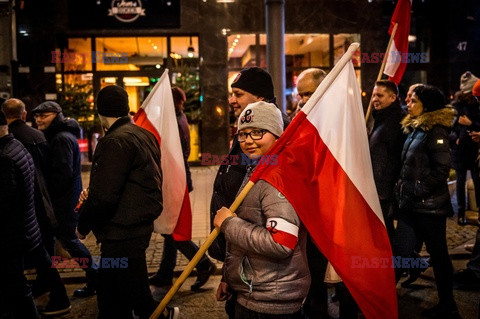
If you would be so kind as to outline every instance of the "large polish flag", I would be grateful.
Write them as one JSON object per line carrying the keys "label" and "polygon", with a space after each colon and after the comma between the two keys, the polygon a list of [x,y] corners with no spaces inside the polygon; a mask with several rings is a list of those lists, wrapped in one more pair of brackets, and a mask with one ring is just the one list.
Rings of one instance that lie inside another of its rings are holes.
{"label": "large polish flag", "polygon": [[[366,318],[397,318],[396,284],[392,264],[392,253],[374,181],[359,86],[355,76],[353,65],[350,60],[341,70],[337,78],[327,76],[314,94],[268,153],[278,155],[278,165],[258,165],[251,178],[252,183],[262,179],[270,183],[286,196],[294,208],[316,244],[333,266],[348,288]],[[320,87],[325,88],[324,82],[332,83],[318,101]]]}
{"label": "large polish flag", "polygon": [[389,80],[393,81],[398,85],[402,78],[407,65],[407,60],[402,55],[408,53],[408,37],[410,30],[411,6],[411,0],[399,0],[392,16],[388,34],[391,35],[396,22],[398,26],[391,45],[390,52],[387,52],[387,58],[384,73],[389,76]]}
{"label": "large polish flag", "polygon": [[162,187],[163,201],[163,211],[154,224],[154,231],[163,234],[172,234],[173,238],[178,241],[191,240],[192,222],[192,215],[189,195],[186,180],[186,174],[185,167],[179,134],[171,88],[167,70],[166,69],[148,96],[137,113],[134,118],[135,123],[153,133],[159,143],[161,151],[161,165],[163,177]]}

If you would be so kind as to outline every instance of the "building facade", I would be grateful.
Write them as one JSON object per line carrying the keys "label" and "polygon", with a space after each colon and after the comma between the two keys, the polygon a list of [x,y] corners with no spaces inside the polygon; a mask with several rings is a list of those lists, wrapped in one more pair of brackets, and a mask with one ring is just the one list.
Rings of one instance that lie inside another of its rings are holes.
{"label": "building facade", "polygon": [[[192,161],[200,161],[201,153],[224,154],[228,150],[233,120],[228,104],[229,84],[237,72],[247,66],[258,66],[268,69],[266,62],[265,2],[257,0],[91,0],[81,1],[69,0],[21,1],[0,3],[3,9],[0,24],[6,38],[11,46],[5,50],[11,58],[0,61],[0,89],[24,100],[29,110],[46,99],[57,100],[84,124],[92,122],[93,97],[104,85],[117,84],[125,87],[129,93],[132,112],[137,110],[164,70],[168,68],[172,84],[182,87],[187,93],[186,111],[193,128]],[[355,0],[285,0],[285,97],[287,111],[296,106],[296,76],[303,70],[310,67],[319,67],[328,72],[352,42],[360,42],[360,48],[353,60],[366,107],[381,64],[371,57],[385,51],[388,40],[387,30],[396,1]],[[419,82],[435,84],[450,94],[457,88],[460,75],[467,69],[480,76],[478,3],[471,0],[458,7],[446,1],[439,14],[432,15],[434,2],[413,0],[410,52],[419,57],[409,64],[401,88],[401,93],[412,83]]]}

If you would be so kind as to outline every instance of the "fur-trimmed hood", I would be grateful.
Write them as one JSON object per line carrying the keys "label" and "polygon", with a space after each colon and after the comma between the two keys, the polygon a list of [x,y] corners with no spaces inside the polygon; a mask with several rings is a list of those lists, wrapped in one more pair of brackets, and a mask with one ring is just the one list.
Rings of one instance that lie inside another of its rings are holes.
{"label": "fur-trimmed hood", "polygon": [[401,122],[402,128],[405,134],[409,133],[415,129],[420,129],[424,131],[427,131],[431,129],[436,125],[439,125],[447,127],[452,127],[454,119],[456,112],[452,107],[448,106],[439,110],[430,112],[426,112],[415,118],[411,118],[410,114],[405,117]]}

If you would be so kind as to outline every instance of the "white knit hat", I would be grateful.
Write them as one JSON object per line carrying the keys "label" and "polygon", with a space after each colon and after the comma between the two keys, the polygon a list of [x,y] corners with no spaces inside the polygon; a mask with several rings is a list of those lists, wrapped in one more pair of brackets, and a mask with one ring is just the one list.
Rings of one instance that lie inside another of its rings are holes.
{"label": "white knit hat", "polygon": [[241,112],[238,122],[238,130],[248,128],[252,128],[263,129],[267,130],[274,135],[278,137],[283,133],[283,121],[281,113],[279,109],[272,103],[268,103],[263,101],[259,101],[254,103],[248,104],[246,108]]}
{"label": "white knit hat", "polygon": [[463,93],[468,93],[472,91],[473,87],[475,84],[479,79],[469,71],[468,71],[463,74],[462,75],[460,79],[460,91]]}

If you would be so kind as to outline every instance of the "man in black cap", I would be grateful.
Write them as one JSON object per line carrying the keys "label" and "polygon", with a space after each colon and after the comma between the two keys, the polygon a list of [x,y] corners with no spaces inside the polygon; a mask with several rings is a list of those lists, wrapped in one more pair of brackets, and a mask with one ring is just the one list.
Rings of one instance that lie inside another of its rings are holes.
{"label": "man in black cap", "polygon": [[[155,136],[146,130],[134,124],[129,116],[128,95],[124,89],[115,85],[102,88],[97,97],[97,105],[100,121],[106,133],[99,141],[94,153],[87,198],[80,210],[80,216],[77,234],[82,238],[92,231],[101,245],[101,261],[99,267],[97,298],[99,310],[98,318],[132,318],[132,310],[139,318],[148,318],[156,308],[149,287],[145,251],[148,246],[153,229],[153,223],[163,210],[161,159],[160,149]],[[178,312],[178,308],[167,310],[167,315],[174,319]]]}
{"label": "man in black cap", "polygon": [[43,132],[48,142],[50,150],[50,162],[45,176],[49,193],[58,224],[54,232],[56,237],[71,256],[80,260],[88,260],[87,268],[83,268],[86,273],[86,286],[73,292],[75,297],[86,297],[95,294],[96,271],[92,267],[92,258],[90,253],[83,243],[77,238],[75,231],[78,220],[78,215],[75,210],[82,187],[80,150],[77,139],[80,135],[80,127],[77,121],[73,119],[65,118],[62,112],[62,108],[55,101],[45,101],[32,110],[38,129]]}

